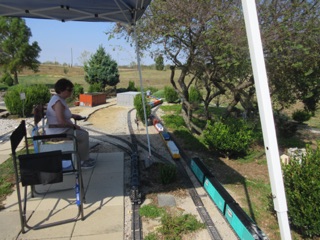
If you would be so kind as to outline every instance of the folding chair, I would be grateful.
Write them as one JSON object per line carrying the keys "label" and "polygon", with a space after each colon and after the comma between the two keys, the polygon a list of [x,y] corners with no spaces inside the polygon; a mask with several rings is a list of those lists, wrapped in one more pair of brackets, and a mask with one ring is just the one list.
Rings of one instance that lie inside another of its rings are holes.
{"label": "folding chair", "polygon": [[[21,229],[22,233],[25,233],[25,228],[32,229],[39,229],[76,221],[79,219],[84,220],[83,206],[84,198],[84,190],[81,169],[79,157],[77,159],[74,171],[75,175],[75,185],[76,203],[78,207],[78,211],[75,217],[62,220],[46,224],[39,223],[32,226],[28,225],[26,213],[27,212],[28,190],[28,186],[31,186],[31,197],[33,197],[33,186],[41,184],[51,184],[58,183],[63,181],[63,171],[62,167],[63,153],[61,150],[35,153],[30,153],[28,143],[29,138],[27,136],[25,121],[23,120],[20,124],[10,136],[12,155],[15,173],[19,211],[20,215]],[[36,136],[31,139],[40,138],[44,139],[46,137],[54,138],[55,137],[60,138],[71,137],[64,134],[58,134],[60,135]],[[24,139],[26,154],[17,154],[17,148]],[[22,200],[20,182],[24,191],[23,199]]]}
{"label": "folding chair", "polygon": [[[77,172],[77,167],[75,164],[79,159],[77,145],[76,131],[73,132],[73,134],[62,134],[46,135],[45,131],[46,121],[46,112],[47,106],[45,105],[39,104],[34,106],[33,110],[34,118],[34,126],[32,130],[32,134],[34,148],[36,153],[60,150],[63,152],[63,157],[62,164],[63,168],[62,171],[64,174],[69,173],[73,173]],[[41,194],[41,192],[37,191],[35,187],[33,187],[33,191],[38,194]],[[83,120],[87,118],[83,117],[79,119],[74,119],[76,124],[76,120]],[[56,125],[48,127],[54,127],[58,128],[64,126]],[[70,190],[70,188],[63,189],[58,190]],[[78,170],[81,171],[81,169]]]}

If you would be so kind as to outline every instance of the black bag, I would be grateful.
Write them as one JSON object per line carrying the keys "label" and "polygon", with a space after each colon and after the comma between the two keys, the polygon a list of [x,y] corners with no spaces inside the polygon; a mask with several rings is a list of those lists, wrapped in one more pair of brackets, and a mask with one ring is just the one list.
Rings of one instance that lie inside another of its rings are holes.
{"label": "black bag", "polygon": [[46,152],[33,154],[19,155],[18,158],[19,158],[20,174],[22,186],[34,185],[41,184],[48,184],[61,182],[63,181],[62,166],[62,151],[52,151],[50,152]]}

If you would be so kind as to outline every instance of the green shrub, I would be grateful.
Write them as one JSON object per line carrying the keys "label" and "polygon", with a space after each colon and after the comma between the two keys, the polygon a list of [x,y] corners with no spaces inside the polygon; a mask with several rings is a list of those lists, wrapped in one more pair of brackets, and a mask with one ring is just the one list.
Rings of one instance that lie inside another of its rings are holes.
{"label": "green shrub", "polygon": [[286,115],[276,112],[274,114],[275,125],[276,125],[277,136],[286,138],[294,136],[297,130],[297,125],[293,122],[288,120],[290,119]]}
{"label": "green shrub", "polygon": [[194,103],[198,103],[198,105],[201,101],[201,94],[200,92],[196,87],[192,86],[189,91],[189,102]]}
{"label": "green shrub", "polygon": [[[144,123],[145,123],[144,112],[142,98],[142,94],[137,94],[134,99],[134,106],[136,110],[137,114],[137,117]],[[146,115],[147,117],[150,116],[151,112],[151,108],[149,104],[147,104],[147,101],[145,96],[144,102],[145,100],[146,111]]]}
{"label": "green shrub", "polygon": [[95,82],[97,83],[90,84],[88,91],[90,93],[98,92],[102,92],[103,90],[102,84],[99,82]]}
{"label": "green shrub", "polygon": [[4,73],[0,80],[0,82],[1,82],[9,86],[13,86],[14,81],[10,74],[6,72],[7,73]]}
{"label": "green shrub", "polygon": [[127,86],[127,91],[137,91],[137,88],[135,86],[135,82],[133,81],[129,81],[128,88]]}
{"label": "green shrub", "polygon": [[293,112],[292,116],[293,120],[294,120],[300,123],[307,121],[311,118],[312,115],[307,111],[305,110],[295,110],[297,111]]}
{"label": "green shrub", "polygon": [[[49,101],[51,96],[50,91],[46,85],[42,84],[35,85],[26,86],[22,85],[17,85],[10,88],[6,93],[4,100],[7,108],[10,114],[17,115],[21,117],[25,116],[29,116],[32,114],[33,106],[37,104],[45,104]],[[25,93],[25,100],[21,100],[20,95],[21,93]]]}
{"label": "green shrub", "polygon": [[247,153],[250,147],[254,140],[254,132],[245,121],[238,119],[232,118],[228,118],[223,121],[221,120],[214,122],[208,122],[207,130],[206,128],[203,133],[204,141],[208,146],[210,150],[217,151],[217,152],[226,156],[237,156],[242,155]]}
{"label": "green shrub", "polygon": [[84,93],[84,89],[83,86],[77,83],[75,83],[74,86],[73,93],[73,97],[77,99],[79,98],[79,95]]}
{"label": "green shrub", "polygon": [[165,185],[168,184],[169,184],[175,181],[177,173],[176,166],[172,164],[164,164],[160,166],[160,175],[161,183]]}
{"label": "green shrub", "polygon": [[169,103],[173,103],[177,101],[178,99],[178,95],[174,88],[172,87],[166,86],[164,89],[164,93],[166,101]]}
{"label": "green shrub", "polygon": [[320,235],[320,210],[319,206],[320,192],[320,173],[319,169],[320,165],[320,142],[318,142],[315,151],[308,145],[306,155],[299,159],[290,159],[290,163],[283,168],[284,176],[284,182],[288,207],[288,213],[291,225],[301,233],[305,237],[312,238]]}

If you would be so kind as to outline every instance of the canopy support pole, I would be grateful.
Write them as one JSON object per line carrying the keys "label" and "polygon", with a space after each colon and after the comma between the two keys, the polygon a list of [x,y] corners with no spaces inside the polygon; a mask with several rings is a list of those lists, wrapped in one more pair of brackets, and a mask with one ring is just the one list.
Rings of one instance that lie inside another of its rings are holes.
{"label": "canopy support pole", "polygon": [[250,50],[250,55],[253,71],[257,96],[261,123],[262,125],[263,135],[268,167],[274,206],[277,213],[279,227],[280,229],[281,239],[291,240],[291,236],[287,213],[287,206],[284,186],[281,168],[280,159],[273,115],[269,89],[265,65],[262,45],[255,0],[242,0],[243,11],[246,27],[247,36]]}
{"label": "canopy support pole", "polygon": [[151,151],[149,134],[148,131],[148,121],[146,111],[146,107],[144,90],[143,86],[141,68],[141,62],[140,60],[138,40],[136,31],[136,27],[134,24],[134,37],[136,48],[137,61],[139,76],[140,84],[140,88],[142,99],[144,114],[145,121],[146,131],[148,146],[148,154],[149,152],[148,158],[148,162],[146,162],[147,166],[150,166]]}

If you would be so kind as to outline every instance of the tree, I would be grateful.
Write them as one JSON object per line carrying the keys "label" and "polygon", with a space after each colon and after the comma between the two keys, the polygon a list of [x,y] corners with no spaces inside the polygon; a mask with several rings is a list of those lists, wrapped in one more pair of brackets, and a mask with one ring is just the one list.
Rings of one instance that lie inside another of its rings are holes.
{"label": "tree", "polygon": [[30,45],[29,40],[32,35],[31,31],[26,25],[25,20],[18,18],[0,17],[0,64],[3,68],[3,72],[9,72],[14,75],[14,84],[18,84],[18,73],[24,68],[28,68],[36,72],[38,69],[40,63],[37,59],[41,50],[36,41]]}
{"label": "tree", "polygon": [[160,70],[160,71],[164,70],[164,60],[162,54],[160,54],[157,58],[156,56],[155,62],[156,66],[156,70]]}
{"label": "tree", "polygon": [[[160,46],[158,50],[158,54],[162,54],[173,63],[170,69],[171,71],[170,82],[178,94],[182,102],[183,116],[188,127],[193,130],[201,132],[192,122],[192,116],[196,106],[190,102],[189,95],[190,87],[195,86],[204,91],[202,100],[204,104],[205,115],[209,120],[211,117],[209,106],[210,102],[221,95],[229,94],[232,100],[227,111],[232,111],[234,106],[243,99],[251,96],[248,92],[253,83],[250,65],[249,53],[245,36],[243,19],[240,17],[241,9],[238,2],[230,1],[218,4],[214,1],[205,0],[193,1],[186,1],[176,0],[168,1],[154,0],[139,23],[139,44],[142,49],[148,47],[152,44]],[[176,70],[180,68],[181,72],[179,76],[175,76]]]}
{"label": "tree", "polygon": [[303,102],[307,111],[314,112],[320,99],[320,26],[320,2],[316,0],[308,1],[265,1],[265,4],[260,6],[260,18],[266,62],[273,98],[283,108],[298,101]]}
{"label": "tree", "polygon": [[[170,82],[180,96],[184,116],[187,126],[191,129],[197,127],[191,122],[194,107],[189,100],[189,88],[193,85],[202,90],[204,109],[207,119],[211,118],[209,107],[210,103],[225,94],[229,101],[225,115],[229,115],[240,103],[247,113],[257,112],[255,97],[254,84],[243,16],[241,1],[220,1],[204,0],[192,1],[174,0],[168,1],[154,0],[137,25],[137,31],[139,36],[138,43],[141,50],[148,49],[151,45],[160,47],[154,54],[162,54],[172,62]],[[259,1],[259,16],[263,39],[267,69],[273,97],[279,103],[287,106],[298,100],[303,101],[309,110],[314,110],[320,97],[319,68],[320,64],[319,49],[319,1],[311,0],[309,1]],[[116,33],[132,33],[131,29],[117,25]],[[181,69],[180,76],[175,76],[176,69]]]}
{"label": "tree", "polygon": [[113,60],[112,60],[110,55],[106,53],[104,48],[100,45],[98,49],[95,54],[91,56],[90,60],[86,63],[84,67],[85,75],[85,79],[89,84],[100,83],[103,89],[107,86],[105,85],[114,86],[120,82],[119,78],[120,76],[118,72],[118,68],[117,63]]}

